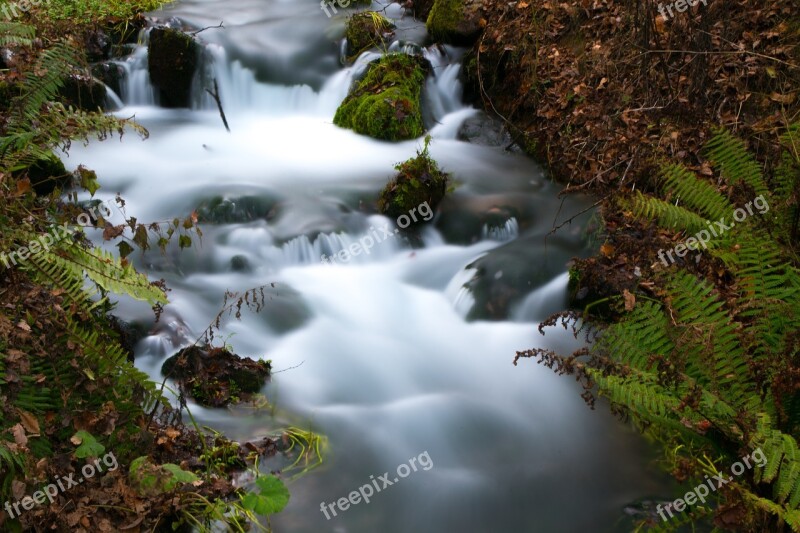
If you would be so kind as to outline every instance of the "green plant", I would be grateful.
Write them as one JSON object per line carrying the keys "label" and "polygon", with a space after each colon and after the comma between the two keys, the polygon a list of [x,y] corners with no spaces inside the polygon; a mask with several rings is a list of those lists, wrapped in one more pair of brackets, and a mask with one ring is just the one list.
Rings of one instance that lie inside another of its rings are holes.
{"label": "green plant", "polygon": [[[714,466],[708,457],[712,450],[718,462],[730,464],[745,453],[760,448],[768,459],[764,467],[755,468],[752,477],[735,478],[718,497],[730,504],[738,502],[748,510],[740,522],[747,531],[773,530],[783,523],[800,532],[800,452],[796,443],[800,433],[800,352],[800,274],[793,251],[782,244],[790,229],[785,209],[793,205],[786,185],[798,175],[775,178],[783,185],[773,188],[742,142],[721,131],[709,143],[708,155],[734,191],[745,197],[758,192],[770,200],[770,218],[751,217],[717,238],[709,251],[732,280],[732,292],[721,294],[712,282],[680,268],[655,273],[657,299],[643,293],[615,298],[626,306],[620,320],[600,330],[575,313],[564,313],[540,326],[572,323],[576,334],[583,329],[597,336],[589,346],[566,358],[544,348],[518,352],[516,360],[530,356],[560,373],[577,375],[585,387],[584,398],[593,405],[596,394],[608,399],[613,411],[633,419],[642,429],[669,448],[692,450],[680,455],[680,462],[696,482]],[[728,216],[734,205],[713,187],[676,164],[663,167],[660,184],[664,193],[686,206],[681,207],[639,194],[628,201],[634,214],[674,230],[692,232],[710,218]],[[661,525],[658,531],[672,531],[680,525],[678,519]],[[671,461],[673,468],[678,460],[673,452]],[[695,518],[705,513],[698,508]]]}

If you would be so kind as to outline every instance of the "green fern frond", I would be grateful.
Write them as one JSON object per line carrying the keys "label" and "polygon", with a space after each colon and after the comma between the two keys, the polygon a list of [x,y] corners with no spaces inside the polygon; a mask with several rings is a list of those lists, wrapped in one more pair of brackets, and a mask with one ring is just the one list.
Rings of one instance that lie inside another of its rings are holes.
{"label": "green fern frond", "polygon": [[744,183],[751,187],[757,195],[770,196],[761,166],[747,149],[744,142],[734,136],[728,131],[724,129],[719,129],[706,145],[705,149],[713,164],[720,169],[721,174],[730,184],[739,184]]}
{"label": "green fern frond", "polygon": [[730,214],[734,209],[733,205],[711,184],[704,180],[699,179],[694,173],[682,165],[676,164],[668,164],[661,167],[661,178],[664,190],[679,200],[689,209],[697,212],[711,220],[718,220]]}
{"label": "green fern frond", "polygon": [[635,216],[641,219],[656,221],[661,227],[694,233],[707,227],[707,220],[687,209],[653,197],[643,195],[637,191],[633,197],[623,203]]}
{"label": "green fern frond", "polygon": [[31,46],[36,33],[35,27],[23,24],[11,22],[0,22],[0,46],[20,45],[27,46]]}

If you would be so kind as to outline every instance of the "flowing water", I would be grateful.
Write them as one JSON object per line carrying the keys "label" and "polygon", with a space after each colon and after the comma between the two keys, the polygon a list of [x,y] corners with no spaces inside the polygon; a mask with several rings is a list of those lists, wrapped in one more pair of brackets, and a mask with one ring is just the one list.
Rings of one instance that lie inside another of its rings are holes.
{"label": "flowing water", "polygon": [[[224,323],[223,334],[240,355],[271,358],[277,372],[265,391],[275,410],[213,410],[192,406],[195,419],[236,439],[252,439],[292,423],[327,435],[330,447],[323,466],[288,484],[293,498],[285,511],[271,519],[276,532],[540,532],[627,531],[624,505],[660,490],[663,481],[650,470],[650,453],[634,433],[604,412],[586,409],[575,383],[529,361],[513,367],[514,351],[541,345],[571,351],[577,342],[561,330],[539,336],[536,323],[564,305],[568,258],[590,253],[586,214],[545,240],[550,228],[588,206],[586,198],[561,200],[538,166],[524,156],[457,140],[460,125],[478,112],[462,103],[458,73],[463,49],[425,46],[425,28],[391,4],[385,12],[399,26],[389,50],[423,53],[435,68],[423,95],[433,158],[454,176],[456,187],[414,246],[394,231],[396,223],[373,212],[377,194],[393,173],[393,165],[414,155],[423,141],[382,143],[332,125],[332,117],[351,84],[379,54],[366,52],[351,67],[340,64],[344,18],[329,19],[312,0],[187,0],[155,15],[162,21],[197,29],[224,22],[225,29],[208,29],[199,34],[205,45],[202,75],[196,78],[192,110],[160,109],[146,71],[146,39],[123,63],[127,72],[119,116],[135,116],[152,134],[146,142],[132,137],[74,148],[66,164],[84,163],[101,175],[100,199],[123,195],[127,213],[142,221],[169,220],[197,209],[219,222],[203,224],[204,238],[187,251],[150,252],[136,263],[154,279],[165,278],[172,290],[164,317],[137,347],[137,365],[158,379],[162,360],[196,338],[220,310],[224,292],[269,284],[266,310]],[[426,451],[434,467],[414,473],[328,521],[319,509],[376,478]],[[321,254],[333,254],[385,227],[390,235],[363,254],[334,265],[321,263]],[[215,104],[202,90],[215,78],[232,132],[226,133]],[[149,310],[134,302],[121,302],[121,317],[151,325]],[[490,224],[480,217],[490,212],[498,216]]]}

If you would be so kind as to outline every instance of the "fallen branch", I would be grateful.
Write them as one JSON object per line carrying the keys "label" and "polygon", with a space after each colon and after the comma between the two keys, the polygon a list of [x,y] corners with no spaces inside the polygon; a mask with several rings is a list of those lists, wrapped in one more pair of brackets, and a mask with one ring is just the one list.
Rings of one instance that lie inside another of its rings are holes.
{"label": "fallen branch", "polygon": [[220,115],[226,130],[230,133],[230,129],[223,109],[219,95],[219,91],[217,81],[218,80],[214,79],[214,92],[210,91],[209,89],[205,89],[212,97],[215,101],[217,105]]}
{"label": "fallen branch", "polygon": [[220,22],[219,25],[215,26],[211,26],[202,28],[193,32],[188,32],[188,34],[193,36],[198,34],[199,33],[208,29],[223,28],[224,30],[223,22]]}

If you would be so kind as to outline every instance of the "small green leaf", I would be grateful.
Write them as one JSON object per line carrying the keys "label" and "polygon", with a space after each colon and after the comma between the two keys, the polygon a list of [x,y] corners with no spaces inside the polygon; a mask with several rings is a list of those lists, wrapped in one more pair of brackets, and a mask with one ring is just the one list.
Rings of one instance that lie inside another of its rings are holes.
{"label": "small green leaf", "polygon": [[117,245],[119,252],[121,258],[124,258],[131,254],[135,249],[129,245],[126,241],[120,241]]}
{"label": "small green leaf", "polygon": [[182,250],[184,248],[191,247],[192,243],[192,242],[191,238],[187,235],[180,235],[179,240],[179,246]]}
{"label": "small green leaf", "polygon": [[96,440],[93,435],[84,430],[80,430],[70,439],[73,444],[78,445],[74,453],[77,458],[97,457],[104,452],[105,447]]}
{"label": "small green leaf", "polygon": [[95,193],[100,187],[100,186],[97,180],[97,175],[94,171],[86,168],[82,165],[78,167],[77,172],[80,178],[81,187],[89,191],[91,196],[93,197]]}
{"label": "small green leaf", "polygon": [[283,510],[288,503],[290,495],[288,490],[280,479],[271,475],[269,476],[262,476],[256,479],[256,484],[260,490],[259,494],[250,492],[243,497],[242,503],[245,508],[263,516],[277,513]]}

